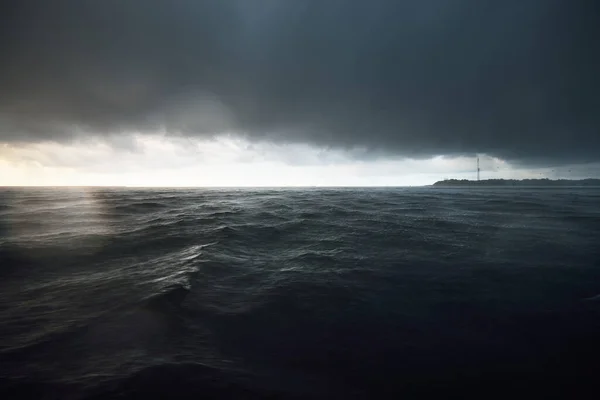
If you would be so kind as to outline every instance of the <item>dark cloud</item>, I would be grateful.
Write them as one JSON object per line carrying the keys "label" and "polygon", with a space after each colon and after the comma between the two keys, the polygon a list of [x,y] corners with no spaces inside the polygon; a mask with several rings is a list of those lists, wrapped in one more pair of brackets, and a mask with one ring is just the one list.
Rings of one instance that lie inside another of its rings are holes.
{"label": "dark cloud", "polygon": [[364,146],[371,150],[410,156],[483,152],[521,162],[557,163],[600,160],[600,127],[598,21],[600,7],[595,0],[394,0],[386,1],[320,0],[164,0],[71,0],[35,1],[21,0],[2,3],[0,27],[0,140],[62,139],[83,132],[111,133],[134,130],[163,130],[199,135],[236,131],[246,133],[250,139],[301,142],[338,147]]}

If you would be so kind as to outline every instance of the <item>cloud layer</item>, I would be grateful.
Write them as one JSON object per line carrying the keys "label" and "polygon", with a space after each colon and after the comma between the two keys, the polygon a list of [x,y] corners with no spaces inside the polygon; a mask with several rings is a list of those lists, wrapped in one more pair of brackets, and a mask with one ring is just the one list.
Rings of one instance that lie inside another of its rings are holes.
{"label": "cloud layer", "polygon": [[0,142],[62,140],[79,135],[117,135],[121,132],[167,132],[203,138],[230,132],[242,134],[249,140],[366,149],[373,152],[412,157],[485,153],[520,163],[549,165],[600,160],[599,53],[597,47],[599,6],[593,0],[509,0],[494,2],[475,0],[408,0],[404,1],[290,0],[200,0],[89,1],[83,0],[27,1],[3,2],[0,25]]}

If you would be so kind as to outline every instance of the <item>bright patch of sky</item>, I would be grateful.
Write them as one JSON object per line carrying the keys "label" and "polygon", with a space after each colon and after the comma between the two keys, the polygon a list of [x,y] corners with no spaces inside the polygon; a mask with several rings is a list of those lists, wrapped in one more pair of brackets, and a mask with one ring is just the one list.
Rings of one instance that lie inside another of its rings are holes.
{"label": "bright patch of sky", "polygon": [[[133,134],[116,136],[103,139],[86,139],[68,143],[43,142],[23,145],[11,144],[0,145],[0,185],[33,186],[196,186],[406,186],[428,185],[443,179],[476,179],[476,162],[474,157],[435,157],[428,159],[359,158],[360,150],[352,151],[319,148],[296,144],[279,145],[267,143],[253,143],[231,136],[222,136],[209,141],[161,135]],[[481,155],[481,179],[501,178],[510,179],[535,178],[588,178],[590,170],[597,170],[597,165],[575,165],[558,168],[528,169],[519,168],[497,158]]]}

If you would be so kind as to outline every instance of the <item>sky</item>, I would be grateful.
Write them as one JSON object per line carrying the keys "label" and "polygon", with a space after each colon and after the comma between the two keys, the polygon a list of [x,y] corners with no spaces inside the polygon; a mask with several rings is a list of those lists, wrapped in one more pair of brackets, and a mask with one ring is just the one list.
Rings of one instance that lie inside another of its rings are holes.
{"label": "sky", "polygon": [[476,157],[481,158],[482,178],[573,178],[600,177],[600,78],[600,52],[598,48],[600,4],[593,0],[378,0],[364,1],[342,0],[101,0],[6,0],[0,8],[0,185],[219,186],[394,186],[429,184],[444,178],[475,179]]}

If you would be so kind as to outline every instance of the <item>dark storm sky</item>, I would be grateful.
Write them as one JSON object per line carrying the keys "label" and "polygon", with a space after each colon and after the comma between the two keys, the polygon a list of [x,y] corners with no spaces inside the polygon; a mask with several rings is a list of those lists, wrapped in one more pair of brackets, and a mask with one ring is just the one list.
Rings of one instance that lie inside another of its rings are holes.
{"label": "dark storm sky", "polygon": [[248,138],[284,142],[299,142],[343,148],[361,146],[399,156],[420,156],[486,153],[516,162],[549,165],[600,160],[599,3],[593,0],[391,0],[387,1],[327,0],[102,0],[2,1],[0,12],[0,141],[63,140],[78,134],[96,134],[164,129],[189,135],[208,135],[228,131],[244,132]]}

